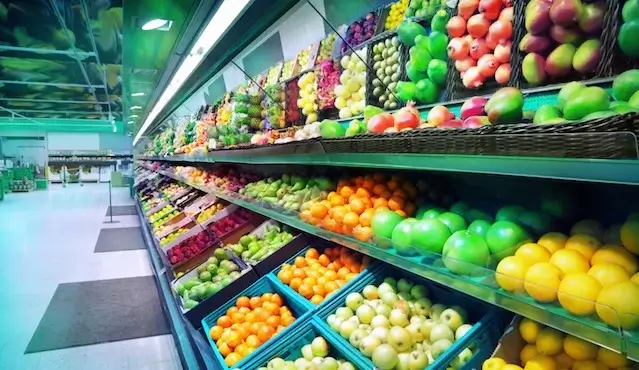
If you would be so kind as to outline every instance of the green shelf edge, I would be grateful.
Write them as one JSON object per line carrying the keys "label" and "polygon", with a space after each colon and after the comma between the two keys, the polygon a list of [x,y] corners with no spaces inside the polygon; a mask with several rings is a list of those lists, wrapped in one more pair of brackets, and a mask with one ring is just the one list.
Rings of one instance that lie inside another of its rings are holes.
{"label": "green shelf edge", "polygon": [[239,155],[215,153],[211,155],[196,156],[140,157],[138,159],[157,161],[200,163],[228,163],[262,165],[276,164],[281,165],[313,165],[347,167],[458,172],[487,174],[567,180],[633,185],[639,185],[639,160],[576,159],[568,158],[464,155],[424,154],[360,153],[264,155]]}
{"label": "green shelf edge", "polygon": [[[547,309],[551,308],[531,301],[525,301],[505,292],[483,285],[479,282],[470,278],[465,278],[438,270],[430,266],[415,262],[408,258],[389,253],[370,244],[361,242],[353,238],[327,231],[306,223],[297,218],[289,216],[231,196],[222,192],[192,183],[170,173],[162,171],[154,171],[160,174],[225,200],[310,234],[336,243],[413,273],[504,309],[529,318],[559,330],[576,336],[625,355],[632,360],[639,362],[639,338],[625,336],[619,331],[603,326],[598,328],[586,325],[579,318],[572,316],[560,316]],[[150,167],[140,166],[145,168],[153,171]]]}

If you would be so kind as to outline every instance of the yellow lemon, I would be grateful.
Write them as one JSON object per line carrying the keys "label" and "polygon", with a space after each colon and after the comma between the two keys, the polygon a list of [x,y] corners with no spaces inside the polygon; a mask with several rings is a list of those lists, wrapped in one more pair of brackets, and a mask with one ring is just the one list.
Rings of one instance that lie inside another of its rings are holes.
{"label": "yellow lemon", "polygon": [[570,233],[571,235],[582,234],[590,235],[598,240],[601,240],[604,231],[602,226],[598,221],[590,219],[586,219],[578,222],[572,228]]}
{"label": "yellow lemon", "polygon": [[520,366],[512,364],[508,364],[501,369],[503,370],[524,370]]}
{"label": "yellow lemon", "polygon": [[532,359],[528,362],[524,368],[524,370],[556,370],[557,366],[553,358],[549,356],[544,356],[540,355]]}
{"label": "yellow lemon", "polygon": [[520,363],[524,366],[526,365],[528,361],[537,356],[538,356],[538,352],[535,344],[526,344],[522,349],[520,353]]}
{"label": "yellow lemon", "polygon": [[555,232],[551,232],[544,235],[539,239],[537,243],[548,250],[551,254],[561,249],[563,249],[568,238],[567,236],[561,233]]}
{"label": "yellow lemon", "polygon": [[500,261],[496,269],[495,278],[499,286],[505,290],[511,292],[524,292],[524,278],[529,265],[522,259],[515,256],[509,256]]}
{"label": "yellow lemon", "polygon": [[637,284],[639,284],[639,273],[637,273],[632,276],[630,280],[634,283]]}
{"label": "yellow lemon", "polygon": [[536,347],[539,354],[543,356],[553,356],[558,354],[563,351],[563,340],[564,334],[550,327],[546,327],[540,331],[537,338]]}
{"label": "yellow lemon", "polygon": [[561,272],[557,267],[547,262],[542,262],[532,266],[526,271],[524,286],[526,292],[534,299],[539,302],[549,303],[555,301],[557,298],[557,290],[560,284]]}
{"label": "yellow lemon", "polygon": [[563,352],[558,355],[554,356],[554,358],[556,362],[559,369],[571,369],[574,362],[574,360],[565,352]]}
{"label": "yellow lemon", "polygon": [[620,236],[623,246],[633,253],[639,256],[639,220],[634,219],[625,222],[622,226],[620,232]]}
{"label": "yellow lemon", "polygon": [[605,348],[600,347],[598,351],[597,357],[597,361],[611,368],[617,369],[623,367],[628,366],[629,361],[626,357],[622,355]]}
{"label": "yellow lemon", "polygon": [[519,327],[519,331],[522,338],[525,341],[530,344],[535,344],[538,334],[541,330],[543,328],[541,324],[527,318],[521,320]]}
{"label": "yellow lemon", "polygon": [[594,361],[578,361],[573,364],[572,370],[608,370],[607,366],[601,363]]}
{"label": "yellow lemon", "polygon": [[587,273],[590,268],[588,260],[580,253],[571,249],[563,249],[554,253],[550,259],[550,263],[558,268],[562,272],[562,277],[574,273]]}
{"label": "yellow lemon", "polygon": [[594,313],[595,309],[595,302],[602,288],[601,284],[594,278],[585,273],[567,274],[559,285],[558,301],[564,309],[573,314],[579,316],[585,316]]}
{"label": "yellow lemon", "polygon": [[631,330],[639,327],[639,285],[631,281],[627,281],[603,288],[597,299],[596,311],[598,316],[606,323],[616,328],[622,328],[627,330]]}
{"label": "yellow lemon", "polygon": [[605,287],[629,280],[631,275],[621,266],[616,264],[605,262],[601,262],[603,263],[594,264],[588,272],[588,275],[594,278],[604,287]]}
{"label": "yellow lemon", "polygon": [[571,358],[576,361],[594,360],[597,356],[599,346],[576,337],[571,335],[567,335],[564,339],[564,344],[563,344],[565,353]]}
{"label": "yellow lemon", "polygon": [[515,254],[515,256],[520,258],[527,262],[530,265],[540,262],[547,262],[550,260],[551,254],[547,249],[538,244],[534,243],[527,243],[518,248]]}
{"label": "yellow lemon", "polygon": [[483,362],[482,366],[482,370],[503,370],[504,366],[507,365],[506,361],[500,358],[491,358]]}
{"label": "yellow lemon", "polygon": [[589,262],[597,250],[602,246],[601,242],[597,239],[590,235],[584,234],[576,234],[567,239],[565,246],[566,249],[572,249],[577,251],[585,257]]}
{"label": "yellow lemon", "polygon": [[637,273],[639,269],[637,258],[624,247],[616,245],[605,245],[595,252],[590,261],[592,265],[607,262],[616,264],[627,270],[630,275]]}

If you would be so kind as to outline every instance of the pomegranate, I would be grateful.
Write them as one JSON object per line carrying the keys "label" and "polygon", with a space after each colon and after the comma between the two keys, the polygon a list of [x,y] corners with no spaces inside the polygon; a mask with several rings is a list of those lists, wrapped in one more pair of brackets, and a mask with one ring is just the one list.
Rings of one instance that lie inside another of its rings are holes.
{"label": "pomegranate", "polygon": [[479,4],[479,0],[460,0],[458,6],[458,15],[467,20],[473,15],[478,8]]}
{"label": "pomegranate", "polygon": [[495,38],[498,44],[503,44],[507,42],[512,39],[513,29],[511,22],[506,22],[498,20],[489,27],[488,34]]}
{"label": "pomegranate", "polygon": [[509,63],[511,54],[511,50],[512,42],[508,42],[504,44],[498,44],[494,51],[494,54],[498,62],[503,63]]}
{"label": "pomegranate", "polygon": [[480,72],[479,67],[475,66],[468,69],[464,74],[462,80],[463,85],[467,88],[478,88],[482,86],[485,78]]}
{"label": "pomegranate", "polygon": [[376,115],[369,119],[367,124],[367,128],[369,132],[380,133],[384,132],[387,129],[394,126],[394,120],[393,116],[389,113],[384,112]]}
{"label": "pomegranate", "polygon": [[485,36],[489,30],[490,24],[489,20],[485,18],[484,14],[476,14],[471,16],[467,23],[467,29],[469,34],[475,38],[477,38]]}
{"label": "pomegranate", "polygon": [[463,36],[466,30],[466,20],[460,16],[456,16],[451,18],[448,22],[446,27],[448,32],[449,36],[454,37],[459,37]]}
{"label": "pomegranate", "polygon": [[502,0],[481,0],[479,3],[478,10],[482,13],[500,11],[502,7]]}
{"label": "pomegranate", "polygon": [[408,101],[405,107],[401,109],[393,115],[394,117],[394,127],[399,131],[416,128],[420,125],[420,118],[419,111],[415,107],[415,102],[411,101]]}
{"label": "pomegranate", "polygon": [[500,65],[497,69],[495,73],[495,78],[496,82],[502,85],[504,85],[508,83],[510,79],[511,73],[511,66],[508,62],[504,64]]}
{"label": "pomegranate", "polygon": [[447,50],[449,57],[455,60],[459,60],[463,59],[467,57],[470,49],[469,45],[466,41],[461,38],[454,38],[449,42]]}
{"label": "pomegranate", "polygon": [[429,112],[427,118],[429,125],[436,126],[440,125],[444,122],[454,119],[456,117],[446,107],[439,105],[432,108]]}
{"label": "pomegranate", "polygon": [[460,72],[465,72],[470,68],[474,66],[476,66],[477,61],[471,57],[467,57],[467,58],[460,60],[456,61],[455,64],[455,68]]}
{"label": "pomegranate", "polygon": [[514,16],[514,8],[512,7],[505,7],[501,12],[498,18],[498,20],[506,22],[512,23]]}
{"label": "pomegranate", "polygon": [[470,46],[470,50],[469,53],[472,58],[476,60],[478,60],[484,55],[490,52],[490,50],[488,47],[484,38],[476,38]]}

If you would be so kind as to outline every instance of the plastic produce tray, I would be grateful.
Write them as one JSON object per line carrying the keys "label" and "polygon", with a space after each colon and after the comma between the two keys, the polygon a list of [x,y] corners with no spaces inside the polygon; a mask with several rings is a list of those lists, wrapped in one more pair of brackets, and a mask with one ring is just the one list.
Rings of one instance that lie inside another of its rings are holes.
{"label": "plastic produce tray", "polygon": [[190,279],[198,276],[197,267],[206,264],[206,262],[199,265],[194,269],[177,279],[171,282],[173,291],[179,303],[182,313],[197,330],[202,326],[202,319],[208,315],[213,310],[219,306],[219,302],[226,302],[243,290],[258,280],[258,276],[251,267],[247,265],[234,255],[230,258],[234,262],[241,268],[241,276],[212,296],[200,302],[197,306],[189,310],[184,308],[184,301],[182,297],[177,294],[177,286],[183,284]]}
{"label": "plastic produce tray", "polygon": [[[309,301],[299,293],[287,285],[282,283],[284,289],[289,291],[290,295],[295,295],[302,299],[306,300],[311,304],[318,309],[321,309],[332,302],[339,297],[342,297],[342,292],[349,292],[356,287],[361,279],[364,279],[372,273],[370,272],[378,266],[378,261],[372,261],[369,266],[357,275],[357,277],[349,281],[328,297],[318,305],[316,305]],[[304,248],[284,262],[280,263],[276,269],[271,273],[271,277],[279,281],[277,275],[281,269],[281,265],[285,263],[289,264],[293,264],[297,256],[304,256],[306,252],[311,248],[316,248],[321,254],[328,247],[330,247],[330,243],[322,240],[319,240]]]}
{"label": "plastic produce tray", "polygon": [[[473,326],[462,339],[457,341],[433,363],[429,365],[429,369],[446,369],[450,363],[466,348],[472,345],[475,349],[472,357],[460,370],[480,369],[483,361],[490,357],[502,333],[502,328],[498,326],[500,310],[495,307],[456,292],[446,287],[431,282],[423,278],[402,270],[394,268],[388,265],[379,265],[366,276],[359,280],[347,291],[342,292],[328,304],[319,309],[315,317],[325,322],[329,315],[334,313],[338,308],[345,305],[345,298],[351,292],[361,292],[365,286],[370,284],[377,285],[381,284],[386,277],[407,278],[418,284],[426,286],[430,292],[429,296],[432,302],[446,304],[447,306],[458,305],[466,309],[469,316],[469,322],[474,322]],[[343,346],[352,347],[349,342],[331,329],[330,335]],[[359,360],[364,362],[367,369],[373,369],[374,365],[371,360],[358,352]]]}
{"label": "plastic produce tray", "polygon": [[334,340],[330,333],[331,329],[326,324],[314,317],[310,320],[297,327],[296,331],[272,346],[260,356],[254,358],[243,367],[247,369],[257,369],[265,366],[272,359],[278,357],[288,361],[293,361],[302,357],[301,350],[304,345],[309,344],[318,336],[324,337],[329,345],[329,352],[328,356],[340,360],[345,360],[351,363],[358,369],[367,369],[366,364],[360,362],[354,351],[350,348],[343,346]]}
{"label": "plastic produce tray", "polygon": [[217,320],[226,313],[228,309],[236,304],[237,299],[243,296],[251,297],[261,295],[265,293],[277,293],[282,297],[284,304],[291,310],[296,320],[288,327],[280,333],[259,346],[255,351],[238,362],[230,369],[249,369],[246,365],[252,359],[257,358],[265,353],[276,343],[296,332],[298,328],[308,321],[309,321],[315,310],[309,303],[294,296],[289,295],[287,291],[283,289],[284,285],[268,276],[265,276],[226,302],[202,320],[202,327],[215,356],[219,363],[222,369],[229,369],[225,362],[216,345],[208,334],[211,328],[216,325]]}

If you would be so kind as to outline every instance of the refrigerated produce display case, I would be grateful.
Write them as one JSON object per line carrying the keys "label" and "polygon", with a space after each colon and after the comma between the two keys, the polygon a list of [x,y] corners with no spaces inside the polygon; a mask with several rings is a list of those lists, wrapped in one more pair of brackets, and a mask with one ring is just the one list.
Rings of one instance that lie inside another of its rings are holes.
{"label": "refrigerated produce display case", "polygon": [[[237,369],[602,369],[639,368],[639,208],[636,195],[639,178],[639,52],[628,38],[629,29],[639,25],[638,1],[465,1],[415,0],[342,2],[327,0],[274,5],[247,5],[244,21],[263,11],[269,18],[250,27],[249,38],[234,44],[224,37],[204,50],[191,74],[177,78],[173,90],[136,123],[134,190],[145,238],[172,321],[186,368]],[[282,50],[265,52],[273,34],[274,29]],[[226,89],[210,96],[221,75]],[[255,64],[256,59],[273,61],[268,67]]]}

